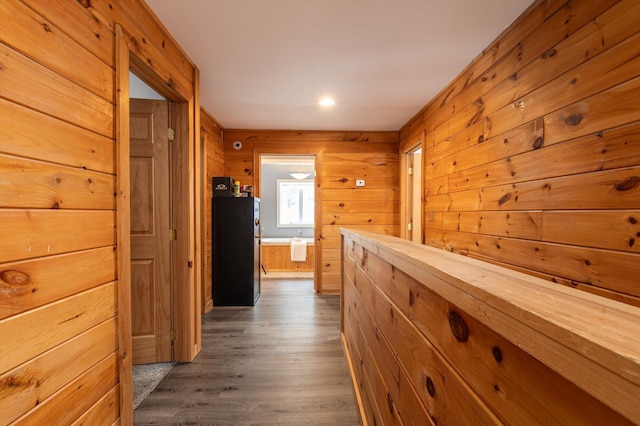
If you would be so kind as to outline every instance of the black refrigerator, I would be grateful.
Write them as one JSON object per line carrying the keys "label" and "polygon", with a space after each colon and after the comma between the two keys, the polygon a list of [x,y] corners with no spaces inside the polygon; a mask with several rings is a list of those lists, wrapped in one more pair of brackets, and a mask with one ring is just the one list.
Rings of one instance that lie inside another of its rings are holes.
{"label": "black refrigerator", "polygon": [[214,306],[254,306],[260,295],[260,199],[253,197],[237,197],[213,196],[212,203],[212,296]]}

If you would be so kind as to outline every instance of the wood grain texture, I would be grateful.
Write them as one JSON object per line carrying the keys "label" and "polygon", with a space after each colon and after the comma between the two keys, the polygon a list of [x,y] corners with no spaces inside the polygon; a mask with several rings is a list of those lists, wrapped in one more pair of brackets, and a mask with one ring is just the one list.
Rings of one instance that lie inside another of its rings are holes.
{"label": "wood grain texture", "polygon": [[92,425],[101,426],[109,426],[119,419],[119,386],[117,385],[107,393],[74,422],[73,421],[72,426]]}
{"label": "wood grain texture", "polygon": [[435,238],[440,238],[439,243],[433,244],[448,251],[454,251],[465,254],[472,253],[480,257],[494,259],[507,264],[511,263],[529,269],[563,277],[570,280],[638,297],[640,293],[636,276],[640,270],[640,263],[635,261],[637,254],[633,253],[535,241],[478,234],[450,231],[446,231]]}
{"label": "wood grain texture", "polygon": [[16,421],[15,425],[45,424],[54,417],[58,422],[70,423],[88,411],[105,395],[116,385],[118,376],[117,361],[117,353],[112,353],[94,366],[66,385],[50,399],[43,402]]}
{"label": "wood grain texture", "polygon": [[[4,264],[0,265],[0,319],[36,308],[116,279],[116,274],[114,270],[115,260],[115,247],[108,246],[103,248],[94,249]],[[61,286],[61,281],[67,285]]]}
{"label": "wood grain texture", "polygon": [[171,338],[171,256],[171,243],[168,231],[171,227],[169,151],[170,142],[165,132],[169,128],[168,119],[168,105],[166,101],[130,99],[130,198],[131,224],[130,228],[131,266],[131,287],[133,363],[169,362],[172,358]]}
{"label": "wood grain texture", "polygon": [[544,211],[542,221],[542,240],[585,247],[595,247],[626,252],[639,253],[640,249],[638,244],[640,229],[640,210],[624,210],[616,211],[612,210],[602,211]]}
{"label": "wood grain texture", "polygon": [[[397,233],[399,216],[399,173],[398,132],[344,132],[224,130],[224,175],[229,176],[258,188],[255,171],[259,165],[254,164],[256,153],[275,154],[315,154],[317,159],[316,224],[315,236],[316,258],[316,285],[319,292],[339,292],[340,280],[338,271],[324,265],[325,243],[330,243],[328,250],[339,250],[339,241],[324,241],[323,227],[357,226]],[[244,144],[241,150],[234,150],[232,145],[237,139]],[[359,179],[365,179],[365,187],[356,187],[355,182]]]}
{"label": "wood grain texture", "polygon": [[[102,359],[111,355],[117,347],[116,334],[116,320],[112,318],[38,356],[0,375],[0,384],[2,384],[2,407],[0,420],[6,425],[48,399],[54,397],[55,393],[67,383],[75,379],[83,372],[89,370]],[[114,377],[117,372],[113,371]]]}
{"label": "wood grain texture", "polygon": [[[26,157],[69,166],[111,174],[115,174],[115,165],[114,161],[115,147],[113,139],[98,135],[92,132],[23,107],[0,98],[0,115],[4,118],[0,130],[0,152],[17,156]],[[32,125],[37,122],[37,126]]]}
{"label": "wood grain texture", "polygon": [[306,261],[302,262],[298,261],[295,262],[291,261],[291,250],[289,245],[281,245],[261,244],[261,263],[267,272],[294,271],[304,272],[314,271],[315,259],[315,245],[307,245],[306,250]]}
{"label": "wood grain texture", "polygon": [[[50,69],[79,84],[108,101],[114,103],[114,86],[113,70],[111,64],[102,61],[66,34],[63,30],[33,11],[17,0],[7,0],[0,3],[0,14],[3,18],[4,25],[0,26],[0,39],[8,45],[19,46],[22,53]],[[68,63],[73,63],[74,67],[69,67]],[[55,51],[55,55],[50,54]]]}
{"label": "wood grain texture", "polygon": [[203,175],[205,176],[204,189],[204,200],[203,205],[204,213],[203,226],[205,227],[204,238],[204,271],[202,285],[202,307],[203,313],[209,312],[213,307],[212,290],[211,286],[212,280],[212,221],[211,210],[213,190],[212,187],[212,178],[215,176],[224,176],[224,171],[225,155],[223,146],[222,133],[222,126],[205,110],[201,107],[200,112],[200,135],[203,145],[204,166]]}
{"label": "wood grain texture", "polygon": [[9,208],[80,209],[111,210],[115,209],[115,179],[113,175],[62,166],[0,154],[0,171],[6,183],[11,185],[12,190],[0,193],[0,207]]}
{"label": "wood grain texture", "polygon": [[[633,388],[640,385],[639,343],[637,339],[638,309],[600,297],[560,286],[510,270],[388,236],[344,230],[344,294],[342,311],[354,331],[354,318],[360,330],[372,327],[364,344],[377,356],[376,365],[384,365],[384,351],[378,351],[376,341],[386,337],[400,367],[408,373],[409,380],[418,393],[425,392],[424,404],[439,425],[446,416],[477,416],[483,412],[476,407],[468,412],[460,407],[476,399],[486,404],[487,417],[482,423],[579,424],[610,422],[614,424],[632,424],[640,418]],[[461,387],[459,395],[447,392],[447,386],[453,386],[457,373],[469,387]],[[455,374],[429,363],[430,352],[442,356],[443,365]],[[420,351],[414,346],[423,339],[427,346]],[[359,343],[359,357],[363,356],[363,343]],[[411,367],[416,363],[427,362],[423,367]],[[351,331],[343,327],[343,334]],[[609,389],[601,389],[604,382]]]}
{"label": "wood grain texture", "polygon": [[[17,346],[9,345],[3,345],[0,349],[0,371],[4,372],[27,361],[33,357],[50,349],[94,326],[115,316],[116,310],[116,285],[112,282],[61,300],[24,314],[7,318],[0,321],[0,334],[5,342],[13,342]],[[15,351],[13,347],[21,347],[21,351]],[[43,320],[37,322],[38,317]]]}
{"label": "wood grain texture", "polygon": [[628,304],[633,306],[640,307],[640,298],[630,295],[587,284],[561,277],[556,274],[537,271],[514,265],[505,263],[495,259],[479,255],[473,254],[467,254],[468,257],[481,260],[492,264],[507,268],[524,273],[559,284],[584,291],[613,300]]}
{"label": "wood grain texture", "polygon": [[203,261],[205,251],[203,237],[204,221],[203,198],[203,180],[205,171],[204,160],[203,144],[200,138],[200,113],[201,109],[200,98],[200,73],[198,68],[193,66],[193,98],[190,104],[190,127],[189,136],[192,147],[192,157],[189,164],[193,166],[192,180],[193,184],[193,194],[191,206],[193,213],[192,227],[190,225],[190,232],[193,237],[193,284],[191,288],[192,298],[191,319],[190,317],[192,339],[189,339],[189,345],[193,348],[191,354],[194,358],[201,349],[201,324],[200,317],[204,307],[202,296],[204,265]]}
{"label": "wood grain texture", "polygon": [[[159,86],[162,93],[189,100],[194,96],[195,67],[143,1],[112,2],[97,0],[90,2],[10,0],[0,5],[0,53],[2,57],[2,86],[0,144],[2,159],[2,192],[0,262],[2,298],[0,310],[3,324],[16,324],[7,346],[15,349],[4,366],[9,370],[43,359],[53,353],[50,344],[71,353],[82,346],[78,339],[94,327],[92,318],[110,309],[118,341],[105,334],[92,343],[97,347],[107,342],[117,357],[105,369],[83,365],[84,377],[75,379],[60,368],[49,372],[45,379],[52,397],[35,399],[37,406],[18,419],[18,423],[43,424],[53,419],[65,423],[132,424],[129,270],[128,261],[128,153],[122,158],[123,147],[128,144],[128,120],[118,120],[116,112],[128,115],[128,71],[137,65],[145,70],[144,76]],[[50,327],[36,341],[19,345],[15,342],[44,327]],[[112,288],[113,298],[84,297],[106,286]],[[77,319],[65,317],[75,308],[67,304],[75,299],[84,310]],[[191,127],[198,124],[193,112],[185,118]],[[186,140],[195,141],[192,129]],[[189,201],[196,207],[191,189]],[[195,227],[187,227],[189,233],[195,234]],[[23,323],[26,317],[35,325]],[[183,167],[198,173],[197,168]]]}
{"label": "wood grain texture", "polygon": [[115,123],[115,165],[118,178],[117,183],[116,238],[118,242],[116,253],[116,265],[115,270],[118,280],[118,358],[119,408],[120,420],[125,424],[132,422],[133,408],[132,374],[131,297],[131,255],[130,232],[131,199],[130,192],[130,131],[129,124],[130,100],[129,89],[130,53],[124,38],[124,34],[120,25],[115,25],[115,44],[116,84],[118,95],[116,100]]}
{"label": "wood grain texture", "polygon": [[171,144],[171,167],[174,172],[171,182],[173,198],[173,225],[177,230],[177,238],[172,244],[174,260],[173,265],[173,288],[174,294],[173,305],[174,325],[180,338],[180,344],[174,344],[174,360],[182,362],[189,362],[199,353],[200,327],[200,277],[196,277],[194,263],[199,261],[194,259],[195,251],[195,239],[199,238],[195,230],[194,195],[195,168],[187,166],[193,164],[194,156],[194,129],[190,128],[194,115],[192,102],[172,103],[171,127],[177,129],[176,140],[180,142]]}
{"label": "wood grain texture", "polygon": [[[0,42],[0,54],[3,59],[3,96],[9,100],[82,127],[108,137],[113,137],[113,103],[102,98],[74,82],[63,77]],[[24,85],[23,81],[25,75],[30,76],[30,85]]]}
{"label": "wood grain texture", "polygon": [[[88,2],[86,7],[94,17],[113,29],[116,22],[127,32],[130,44],[137,45],[136,53],[162,77],[166,74],[170,77],[175,75],[172,80],[183,79],[192,82],[194,78],[194,70],[195,66],[172,36],[158,19],[145,2],[138,1],[114,4],[110,2],[101,0]],[[171,85],[169,79],[166,79],[167,85]],[[135,38],[135,43],[131,38]]]}
{"label": "wood grain texture", "polygon": [[[640,13],[640,3],[630,0],[607,2],[537,1],[475,59],[446,87],[400,130],[400,139],[404,141],[421,132],[425,134],[424,239],[427,244],[508,266],[564,284],[633,304],[638,296],[634,265],[640,262],[631,227],[626,226],[620,215],[638,209],[640,196],[636,193],[640,161],[637,144],[640,119],[637,99],[640,70],[637,24]],[[570,223],[551,222],[543,240],[544,216],[548,212],[550,221],[561,216]],[[597,257],[602,268],[597,271],[581,262],[590,261]],[[593,218],[594,236],[588,237],[587,218]],[[536,248],[545,252],[544,261],[531,250]],[[535,212],[531,222],[526,222],[525,212]],[[574,224],[570,211],[577,211]]]}
{"label": "wood grain texture", "polygon": [[[99,58],[108,65],[114,65],[114,56],[113,56],[115,40],[113,36],[113,28],[103,24],[100,20],[95,19],[87,9],[68,2],[64,0],[50,0],[46,5],[38,0],[24,0],[23,3],[36,12],[44,18],[51,21],[60,28],[64,28],[65,33],[69,35],[69,37]],[[81,21],[84,25],[71,25]]]}
{"label": "wood grain texture", "polygon": [[587,62],[576,67],[569,72],[521,97],[486,117],[485,122],[485,137],[490,137],[521,124],[543,116],[544,114],[593,95],[603,90],[614,87],[638,76],[640,72],[640,60],[638,56],[640,35],[636,35],[605,51]]}
{"label": "wood grain texture", "polygon": [[311,280],[265,280],[263,284],[261,297],[255,307],[219,307],[203,316],[203,350],[192,363],[177,365],[150,395],[135,411],[135,425],[142,425],[174,423],[249,424],[314,424],[359,425],[359,421],[347,368],[339,339],[339,297],[316,295]]}
{"label": "wood grain texture", "polygon": [[[345,293],[345,304],[350,303],[352,307],[344,309],[353,311],[356,316],[356,322],[361,330],[366,327],[372,329],[368,336],[363,335],[360,352],[368,352],[373,341],[383,339],[390,342],[392,352],[396,358],[395,363],[399,368],[405,371],[413,388],[431,416],[437,423],[468,424],[497,424],[497,420],[477,396],[470,392],[463,380],[427,339],[415,333],[412,323],[391,304],[375,293],[380,291],[375,289],[367,276],[356,270],[357,293]],[[434,380],[438,399],[430,395],[426,384],[427,380]],[[403,422],[410,424],[415,420],[400,412]],[[367,376],[371,374],[365,367],[373,361],[366,360],[363,375]],[[447,405],[454,403],[455,400],[456,410],[447,410]],[[379,353],[371,349],[375,357],[379,357]],[[382,412],[385,406],[377,408]],[[351,290],[355,285],[351,284]],[[375,394],[370,396],[376,398]]]}
{"label": "wood grain texture", "polygon": [[100,247],[115,245],[115,224],[114,213],[110,211],[47,210],[1,209],[0,214],[0,219],[4,225],[0,229],[0,262],[6,262],[32,258]]}
{"label": "wood grain texture", "polygon": [[[567,40],[575,41],[584,38],[584,34],[574,35],[618,2],[570,2],[562,4],[560,8],[545,20],[544,16],[545,2],[536,2],[524,13],[480,55],[447,87],[439,95],[425,112],[428,116],[429,110],[433,107],[435,127],[443,124],[444,120],[449,121],[448,128],[455,133],[494,110],[490,104],[495,98],[495,93],[507,93],[515,88],[510,99],[505,104],[517,98],[517,88],[521,86],[519,80],[532,69],[540,69],[540,62],[538,66],[532,65],[535,61],[563,62],[566,54],[554,55],[549,47],[562,50],[563,43],[568,44]],[[583,49],[576,49],[577,60],[582,61],[589,59],[588,50],[582,55]],[[548,77],[542,76],[543,81],[553,78],[556,71],[552,66],[548,71]],[[621,32],[630,35],[635,32],[627,28],[618,22]],[[518,92],[522,95],[528,92],[531,88]],[[559,61],[553,60],[555,56],[564,57]],[[600,39],[594,40],[594,44],[601,43]],[[533,83],[534,88],[542,83]],[[576,65],[569,64],[567,70]]]}

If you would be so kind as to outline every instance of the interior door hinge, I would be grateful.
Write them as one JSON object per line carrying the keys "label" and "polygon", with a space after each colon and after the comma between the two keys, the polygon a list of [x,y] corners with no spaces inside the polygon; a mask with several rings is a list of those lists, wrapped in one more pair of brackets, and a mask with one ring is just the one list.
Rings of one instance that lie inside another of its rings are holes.
{"label": "interior door hinge", "polygon": [[407,225],[407,229],[410,231],[412,231],[413,226],[412,223],[408,223]]}
{"label": "interior door hinge", "polygon": [[177,240],[177,230],[175,229],[170,229],[169,232],[169,241],[173,241]]}
{"label": "interior door hinge", "polygon": [[414,168],[410,167],[408,169],[408,175],[411,175],[409,176],[413,175],[413,169]]}
{"label": "interior door hinge", "polygon": [[168,139],[169,141],[173,141],[175,138],[175,129],[171,128],[169,128],[168,131]]}
{"label": "interior door hinge", "polygon": [[177,330],[175,329],[171,329],[170,334],[170,340],[171,342],[175,342],[177,339]]}

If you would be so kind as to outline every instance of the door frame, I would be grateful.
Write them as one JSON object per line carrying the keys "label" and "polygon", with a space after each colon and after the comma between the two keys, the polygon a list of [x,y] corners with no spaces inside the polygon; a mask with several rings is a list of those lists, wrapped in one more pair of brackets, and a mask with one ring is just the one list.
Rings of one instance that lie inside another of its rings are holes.
{"label": "door frame", "polygon": [[314,157],[314,172],[315,170],[314,182],[315,186],[314,191],[314,291],[319,294],[322,293],[322,237],[322,169],[322,151],[320,150],[297,148],[288,148],[284,147],[275,151],[271,150],[267,151],[263,151],[258,149],[253,149],[254,187],[255,196],[260,197],[261,161],[261,156],[293,156],[297,155]]}
{"label": "door frame", "polygon": [[118,287],[118,327],[120,402],[121,415],[123,419],[132,419],[133,411],[132,372],[131,292],[130,201],[130,141],[129,74],[130,70],[170,102],[173,109],[170,125],[176,130],[175,140],[171,143],[172,169],[176,171],[172,180],[173,204],[174,227],[177,231],[177,240],[173,243],[174,297],[172,311],[178,337],[174,344],[174,360],[181,362],[190,362],[201,349],[200,259],[202,255],[201,240],[196,232],[201,226],[201,213],[202,201],[199,196],[201,189],[200,151],[195,143],[195,129],[199,129],[199,72],[194,66],[193,85],[181,93],[173,87],[171,80],[166,81],[142,57],[135,39],[127,35],[121,25],[115,24],[115,60],[116,104],[114,113],[116,169],[116,248]]}
{"label": "door frame", "polygon": [[[422,150],[420,169],[423,174],[424,170],[425,160],[424,131],[418,137],[401,152],[400,161],[400,236],[404,239],[412,239],[412,234],[408,229],[408,225],[412,217],[412,201],[419,199],[421,213],[419,219],[421,232],[420,243],[424,243],[424,175],[420,180],[419,188],[415,188],[408,178],[411,161],[411,157],[418,148]],[[420,192],[418,198],[415,193],[416,189]]]}

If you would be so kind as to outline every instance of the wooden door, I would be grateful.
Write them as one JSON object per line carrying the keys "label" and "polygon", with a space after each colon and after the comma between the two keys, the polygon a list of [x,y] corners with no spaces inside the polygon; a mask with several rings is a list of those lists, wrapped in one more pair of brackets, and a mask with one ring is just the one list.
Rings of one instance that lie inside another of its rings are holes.
{"label": "wooden door", "polygon": [[419,243],[423,243],[423,178],[423,172],[422,151],[419,145],[411,151],[403,153],[401,157],[401,198],[402,202],[401,207],[401,237]]}
{"label": "wooden door", "polygon": [[171,325],[172,327],[170,232],[170,171],[168,131],[168,102],[162,101],[132,99],[130,106],[130,136],[131,152],[130,156],[131,222],[131,276],[133,363],[138,364],[172,361]]}
{"label": "wooden door", "polygon": [[412,225],[410,240],[419,243],[423,243],[422,220],[423,213],[422,204],[422,154],[420,149],[410,154],[411,160],[411,176],[409,177],[411,190],[410,191],[410,199],[411,209],[410,222]]}

